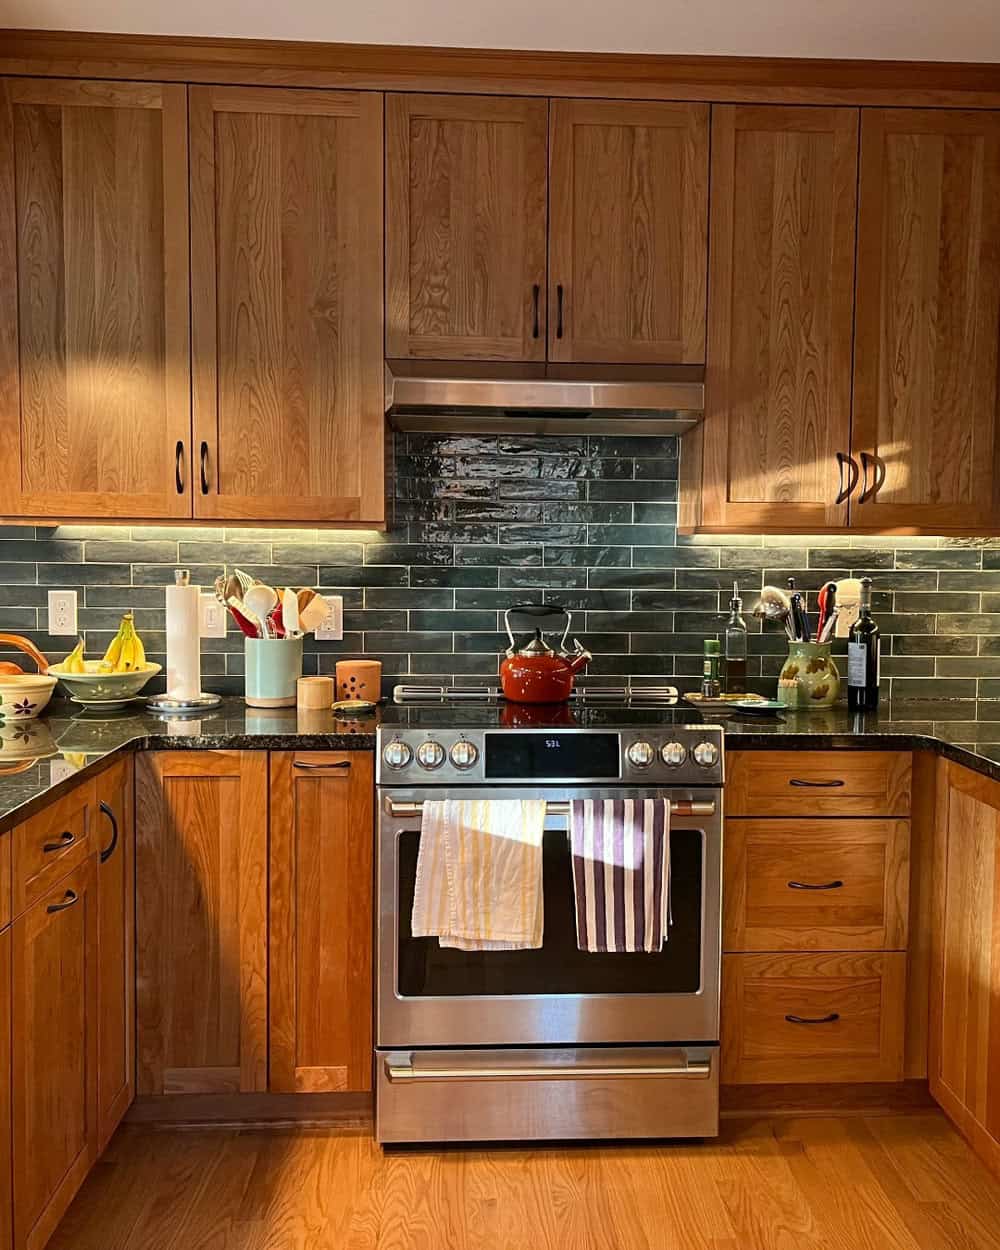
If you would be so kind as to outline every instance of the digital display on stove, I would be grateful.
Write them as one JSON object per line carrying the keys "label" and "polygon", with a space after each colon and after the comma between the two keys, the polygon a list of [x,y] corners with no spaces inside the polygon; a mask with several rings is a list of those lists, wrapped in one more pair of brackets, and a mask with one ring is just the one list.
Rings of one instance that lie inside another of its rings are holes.
{"label": "digital display on stove", "polygon": [[497,780],[531,781],[537,779],[617,779],[620,775],[619,734],[595,732],[576,733],[553,730],[537,733],[522,733],[516,732],[488,733],[485,738],[485,778]]}

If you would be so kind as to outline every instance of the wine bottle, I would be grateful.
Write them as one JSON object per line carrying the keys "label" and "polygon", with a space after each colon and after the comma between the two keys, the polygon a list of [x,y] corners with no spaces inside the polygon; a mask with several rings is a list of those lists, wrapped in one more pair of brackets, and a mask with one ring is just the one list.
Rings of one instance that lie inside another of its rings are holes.
{"label": "wine bottle", "polygon": [[728,694],[745,694],[747,687],[747,644],[748,636],[746,623],[742,616],[742,600],[739,594],[738,584],[734,582],[733,596],[730,602],[730,614],[725,629],[725,689]]}
{"label": "wine bottle", "polygon": [[862,578],[861,583],[861,592],[858,618],[851,627],[848,642],[848,707],[851,712],[864,712],[873,710],[877,707],[879,699],[880,657],[880,633],[878,625],[871,615],[871,578]]}

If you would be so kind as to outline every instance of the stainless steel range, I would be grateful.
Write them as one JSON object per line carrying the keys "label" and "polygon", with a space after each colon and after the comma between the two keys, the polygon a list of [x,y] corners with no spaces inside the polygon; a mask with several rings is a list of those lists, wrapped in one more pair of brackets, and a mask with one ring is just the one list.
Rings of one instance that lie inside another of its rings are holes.
{"label": "stainless steel range", "polygon": [[[718,1132],[718,1080],[723,741],[720,727],[700,724],[694,709],[666,705],[661,695],[649,707],[576,704],[571,708],[532,708],[527,718],[509,705],[415,705],[397,710],[398,725],[382,725],[378,739],[377,1136],[384,1143],[400,1142],[713,1136]],[[452,797],[545,798],[547,809],[543,847],[544,939],[540,949],[490,952],[451,950],[409,931],[423,802]],[[661,953],[595,953],[578,951],[567,819],[572,798],[670,799],[671,924]]]}

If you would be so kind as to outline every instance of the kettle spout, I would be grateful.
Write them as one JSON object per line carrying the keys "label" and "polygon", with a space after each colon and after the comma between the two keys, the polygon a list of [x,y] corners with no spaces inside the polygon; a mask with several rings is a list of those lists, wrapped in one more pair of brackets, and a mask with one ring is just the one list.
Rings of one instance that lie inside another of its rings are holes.
{"label": "kettle spout", "polygon": [[575,675],[585,668],[592,659],[592,654],[581,645],[578,639],[574,639],[574,652],[565,656],[567,664],[571,672]]}

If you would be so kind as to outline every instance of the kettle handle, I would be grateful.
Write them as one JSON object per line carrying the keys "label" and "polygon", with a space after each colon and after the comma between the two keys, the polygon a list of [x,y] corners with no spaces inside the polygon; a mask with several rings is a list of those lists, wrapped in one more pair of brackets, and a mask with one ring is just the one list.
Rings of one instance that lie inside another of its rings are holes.
{"label": "kettle handle", "polygon": [[520,613],[529,617],[543,618],[561,615],[566,620],[560,642],[560,650],[565,650],[567,640],[571,625],[571,613],[561,605],[557,604],[540,605],[536,604],[516,604],[507,609],[504,614],[504,623],[512,650],[516,645],[510,623],[510,617],[512,613]]}

